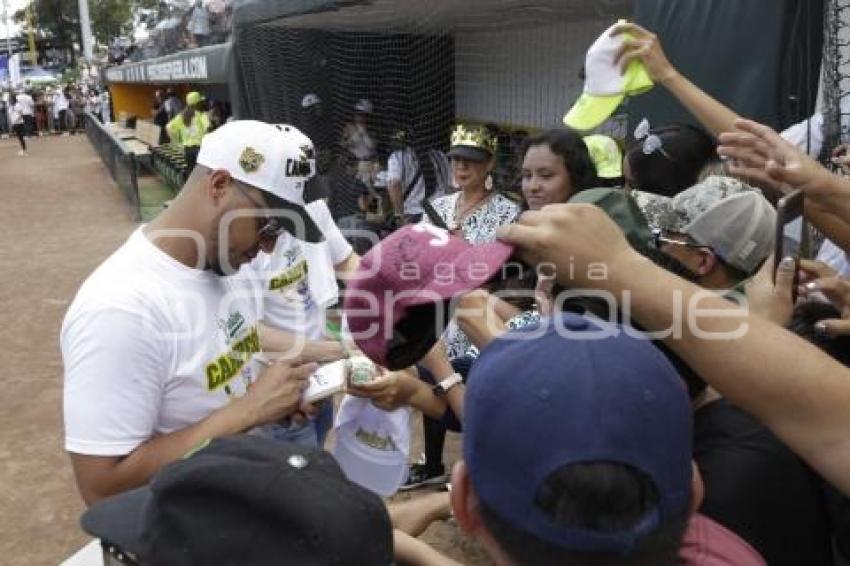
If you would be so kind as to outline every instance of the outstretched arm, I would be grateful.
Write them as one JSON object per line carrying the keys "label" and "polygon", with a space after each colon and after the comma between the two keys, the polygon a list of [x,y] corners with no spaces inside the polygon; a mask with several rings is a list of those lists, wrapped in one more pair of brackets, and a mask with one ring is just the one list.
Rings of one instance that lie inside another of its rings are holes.
{"label": "outstretched arm", "polygon": [[[500,238],[519,246],[523,259],[533,264],[546,261],[556,264],[558,280],[561,284],[609,291],[619,301],[629,294],[632,315],[647,331],[668,332],[665,342],[709,384],[732,402],[754,415],[830,482],[846,494],[850,492],[850,419],[850,371],[815,347],[773,323],[751,314],[711,292],[700,288],[656,266],[632,250],[618,227],[599,209],[592,205],[549,205],[542,210],[525,213],[518,223],[501,228]],[[606,265],[608,277],[604,281],[588,280],[588,264]]]}
{"label": "outstretched arm", "polygon": [[624,66],[634,59],[641,60],[653,81],[663,86],[715,136],[733,129],[735,120],[739,117],[735,112],[712,97],[681,74],[670,62],[664,52],[657,35],[634,23],[622,23],[613,30],[614,35],[627,34],[617,60]]}

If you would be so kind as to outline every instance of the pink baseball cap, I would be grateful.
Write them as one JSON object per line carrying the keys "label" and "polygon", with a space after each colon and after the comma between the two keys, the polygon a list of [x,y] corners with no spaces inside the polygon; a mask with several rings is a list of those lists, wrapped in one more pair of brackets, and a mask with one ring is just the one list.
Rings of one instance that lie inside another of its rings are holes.
{"label": "pink baseball cap", "polygon": [[420,223],[403,227],[379,243],[362,258],[357,272],[347,286],[343,306],[351,335],[362,352],[376,363],[391,370],[400,369],[417,362],[433,347],[448,321],[449,301],[455,296],[482,286],[496,274],[513,253],[513,247],[501,242],[473,245],[432,224]]}

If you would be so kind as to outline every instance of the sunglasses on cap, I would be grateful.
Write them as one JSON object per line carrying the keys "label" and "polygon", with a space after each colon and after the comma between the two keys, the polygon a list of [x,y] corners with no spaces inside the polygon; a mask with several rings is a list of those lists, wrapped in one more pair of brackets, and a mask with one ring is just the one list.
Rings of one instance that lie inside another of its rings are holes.
{"label": "sunglasses on cap", "polygon": [[711,247],[688,241],[683,241],[668,237],[664,233],[661,229],[654,229],[652,235],[655,248],[660,249],[661,244],[666,244],[682,246],[697,249],[709,249]]}

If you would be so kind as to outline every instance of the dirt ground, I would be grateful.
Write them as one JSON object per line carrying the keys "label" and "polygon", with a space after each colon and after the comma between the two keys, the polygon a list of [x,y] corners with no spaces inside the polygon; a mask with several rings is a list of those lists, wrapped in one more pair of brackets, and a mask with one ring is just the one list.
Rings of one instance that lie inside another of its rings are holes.
{"label": "dirt ground", "polygon": [[[62,362],[57,342],[62,318],[80,283],[104,259],[121,244],[135,228],[125,199],[84,136],[41,138],[31,140],[29,156],[18,157],[16,140],[0,140],[0,188],[4,193],[3,221],[0,225],[0,269],[9,276],[0,285],[0,304],[4,305],[0,340],[7,345],[3,358],[6,393],[0,396],[0,515],[3,527],[0,531],[0,554],[4,565],[56,565],[90,540],[77,526],[83,504],[76,491],[69,462],[63,448],[62,404]],[[460,536],[452,523],[433,524],[423,538],[454,558],[469,564],[486,564],[477,546]],[[452,462],[458,455],[458,437],[449,436],[446,453],[447,464]],[[415,426],[413,455],[421,450],[421,427]]]}

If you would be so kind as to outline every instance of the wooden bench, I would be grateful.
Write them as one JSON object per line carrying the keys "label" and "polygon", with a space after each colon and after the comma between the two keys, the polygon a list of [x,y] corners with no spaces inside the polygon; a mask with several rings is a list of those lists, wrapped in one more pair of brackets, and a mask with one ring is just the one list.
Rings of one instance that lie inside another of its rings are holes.
{"label": "wooden bench", "polygon": [[182,148],[168,144],[164,145],[159,144],[161,128],[151,122],[143,120],[136,120],[135,138],[139,143],[145,145],[153,167],[173,189],[179,190],[184,183],[188,172]]}

